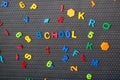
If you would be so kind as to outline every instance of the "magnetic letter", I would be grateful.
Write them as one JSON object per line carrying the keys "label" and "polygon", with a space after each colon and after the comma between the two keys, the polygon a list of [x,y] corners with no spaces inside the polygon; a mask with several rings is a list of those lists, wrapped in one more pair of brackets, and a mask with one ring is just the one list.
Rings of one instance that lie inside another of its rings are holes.
{"label": "magnetic letter", "polygon": [[45,32],[44,34],[44,38],[48,40],[49,38],[50,40],[50,34],[49,36],[50,33],[49,32]]}
{"label": "magnetic letter", "polygon": [[20,8],[24,9],[26,7],[24,2],[20,1],[22,2],[19,2],[19,4]]}
{"label": "magnetic letter", "polygon": [[2,1],[1,6],[5,8],[8,7],[9,3],[10,2],[4,1]]}
{"label": "magnetic letter", "polygon": [[74,51],[72,55],[73,57],[79,54],[79,51],[78,50],[74,50]]}
{"label": "magnetic letter", "polygon": [[4,63],[3,56],[0,56],[0,62]]}
{"label": "magnetic letter", "polygon": [[77,38],[77,36],[75,36],[75,31],[72,31],[72,38]]}
{"label": "magnetic letter", "polygon": [[85,62],[85,55],[82,54],[81,57],[81,61],[84,62]]}
{"label": "magnetic letter", "polygon": [[78,71],[78,66],[70,66],[70,71]]}
{"label": "magnetic letter", "polygon": [[84,19],[84,12],[79,12],[78,15],[78,20],[82,19],[83,21]]}
{"label": "magnetic letter", "polygon": [[96,21],[92,19],[90,19],[89,22],[88,26],[90,27],[91,26],[94,28]]}
{"label": "magnetic letter", "polygon": [[93,50],[93,43],[89,42],[88,42],[86,46],[86,50],[87,49]]}
{"label": "magnetic letter", "polygon": [[36,36],[38,39],[42,38],[42,33],[40,32],[36,32]]}
{"label": "magnetic letter", "polygon": [[68,55],[65,55],[62,59],[63,62],[67,62],[69,58]]}
{"label": "magnetic letter", "polygon": [[30,8],[32,10],[38,9],[36,8],[38,7],[37,4],[33,3]]}
{"label": "magnetic letter", "polygon": [[59,38],[64,38],[64,32],[63,31],[59,31],[58,34]]}
{"label": "magnetic letter", "polygon": [[54,33],[56,32],[52,32],[52,38],[58,38],[58,32]]}
{"label": "magnetic letter", "polygon": [[29,21],[29,17],[27,15],[24,19],[23,17],[23,21],[26,23],[30,22]]}
{"label": "magnetic letter", "polygon": [[69,48],[66,46],[65,45],[62,49],[65,53],[68,52]]}
{"label": "magnetic letter", "polygon": [[96,59],[92,59],[91,64],[93,66],[97,67],[99,63],[100,62]]}
{"label": "magnetic letter", "polygon": [[109,30],[111,28],[111,24],[107,22],[105,22],[102,24],[102,28],[105,30]]}
{"label": "magnetic letter", "polygon": [[71,36],[71,32],[68,30],[65,32],[66,38],[70,38]]}
{"label": "magnetic letter", "polygon": [[94,32],[92,31],[91,30],[88,34],[88,38],[91,39],[93,38]]}
{"label": "magnetic letter", "polygon": [[45,50],[49,55],[50,53],[50,47],[46,47]]}

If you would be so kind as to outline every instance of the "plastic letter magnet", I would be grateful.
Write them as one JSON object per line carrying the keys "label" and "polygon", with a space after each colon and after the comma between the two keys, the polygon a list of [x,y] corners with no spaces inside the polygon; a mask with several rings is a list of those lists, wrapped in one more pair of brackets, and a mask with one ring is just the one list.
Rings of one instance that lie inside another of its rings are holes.
{"label": "plastic letter magnet", "polygon": [[1,6],[5,8],[8,7],[9,3],[10,2],[4,1],[2,1]]}
{"label": "plastic letter magnet", "polygon": [[17,32],[16,34],[16,38],[20,38],[22,36],[22,32]]}
{"label": "plastic letter magnet", "polygon": [[31,10],[34,10],[38,8],[37,4],[35,3],[33,3],[30,7]]}
{"label": "plastic letter magnet", "polygon": [[24,2],[20,1],[22,2],[19,2],[19,4],[20,8],[24,9],[26,7]]}

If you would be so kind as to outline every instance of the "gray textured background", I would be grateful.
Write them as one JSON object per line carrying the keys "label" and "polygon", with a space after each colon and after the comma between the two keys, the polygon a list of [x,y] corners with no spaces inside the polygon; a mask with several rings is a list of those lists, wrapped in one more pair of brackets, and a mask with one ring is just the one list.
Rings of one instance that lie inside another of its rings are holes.
{"label": "gray textured background", "polygon": [[[0,80],[25,80],[25,77],[30,77],[35,79],[33,80],[41,80],[45,77],[46,77],[50,80],[86,80],[85,75],[90,72],[93,76],[93,80],[119,80],[120,72],[120,65],[119,67],[120,61],[120,55],[119,57],[120,51],[120,32],[119,34],[120,28],[120,22],[119,24],[120,18],[120,0],[116,0],[116,3],[112,0],[95,0],[96,4],[96,8],[92,8],[90,4],[90,0],[21,0],[26,3],[26,8],[24,9],[20,9],[18,5],[19,1],[22,1],[20,0],[6,0],[9,1],[9,7],[7,8],[2,8],[0,5],[0,20],[3,21],[4,25],[0,28],[0,49],[2,52],[0,55],[4,56],[5,63],[0,63]],[[35,33],[38,31],[44,32],[48,31],[50,32],[55,31],[59,31],[62,30],[64,31],[69,30],[73,30],[77,31],[75,32],[78,37],[77,39],[52,39],[48,40],[42,39],[37,39]],[[65,53],[61,50],[64,45],[68,46],[69,48],[68,54],[70,58],[67,63],[62,62],[61,59],[64,55]],[[80,54],[84,54],[86,57],[86,61],[88,62],[82,63],[79,56],[73,57],[71,56],[74,49],[80,50]],[[110,47],[109,51],[105,52],[100,49],[100,45],[103,41],[107,41],[110,43]],[[102,28],[102,23],[104,22],[107,21],[111,23],[112,25],[111,29],[108,31],[104,31]],[[76,13],[74,17],[72,18],[67,17],[66,13],[69,8],[71,8],[75,9]],[[52,60],[55,64],[55,68],[52,70],[48,69],[45,65],[48,60]],[[84,21],[80,20],[77,19],[77,15],[79,11],[84,11],[85,13],[85,19]],[[88,41],[93,42],[94,46],[93,50],[92,51],[84,49]],[[100,61],[99,63],[99,67],[97,68],[90,65],[91,63],[92,58],[98,59]],[[90,18],[96,19],[96,23],[95,28],[90,27],[89,29],[88,24]],[[26,52],[28,52],[32,54],[33,58],[31,61],[28,61],[23,57]],[[78,72],[72,72],[68,69],[72,65],[76,65],[80,68]],[[93,39],[89,39],[88,40],[87,35],[90,30],[94,31],[95,33],[94,37]],[[32,3],[34,3],[38,4],[38,9],[36,10],[30,10],[29,8]],[[25,35],[27,35],[31,36],[32,40],[32,42],[28,44],[24,39]],[[15,38],[15,34],[19,31],[23,32],[23,34],[22,38],[18,39]],[[23,17],[27,16],[26,15],[30,17],[30,22],[26,24],[22,21]],[[59,24],[58,25],[57,20],[59,16],[63,16],[64,20],[63,24]],[[51,55],[47,55],[44,49],[48,45],[51,49]],[[24,47],[22,51],[16,49],[15,47],[21,43],[25,46]],[[43,21],[45,17],[49,17],[51,19],[49,24],[44,24]],[[22,69],[21,66],[21,62],[24,60],[27,64],[27,69]],[[4,29],[8,29],[10,33],[10,36],[6,37],[4,33]],[[60,7],[61,3],[65,5],[65,9],[64,12],[60,12]],[[16,62],[15,57],[15,56],[17,52],[20,56],[20,60]],[[3,0],[0,0],[0,4],[1,2]]]}

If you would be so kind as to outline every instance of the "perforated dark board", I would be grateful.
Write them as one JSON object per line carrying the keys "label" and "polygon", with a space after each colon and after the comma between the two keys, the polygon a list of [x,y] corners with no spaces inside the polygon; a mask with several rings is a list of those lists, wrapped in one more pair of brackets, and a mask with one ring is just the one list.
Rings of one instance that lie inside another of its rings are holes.
{"label": "perforated dark board", "polygon": [[[25,80],[26,77],[32,78],[35,80],[43,80],[43,78],[48,78],[48,80],[86,80],[86,74],[91,73],[93,76],[92,80],[120,80],[120,65],[119,67],[120,61],[120,55],[119,57],[120,51],[120,35],[119,30],[120,22],[119,24],[120,18],[120,2],[119,0],[113,1],[115,0],[94,0],[96,4],[97,5],[93,8],[92,9],[90,0],[21,0],[25,3],[27,8],[23,9],[19,8],[19,4],[20,0],[5,0],[9,2],[9,6],[6,8],[4,8],[0,6],[0,19],[3,23],[3,25],[0,29],[0,47],[1,53],[0,53],[4,58],[5,62],[4,63],[0,63],[0,80]],[[63,30],[62,31],[70,30],[70,31],[74,30],[77,37],[76,39],[69,38],[69,39],[66,38],[62,39],[58,38],[58,39],[51,38],[47,40],[43,38],[41,39],[37,39],[36,36],[36,32],[39,31],[43,33],[46,32],[55,32]],[[101,43],[103,42],[105,41],[109,42],[110,46],[109,50],[107,51],[102,51],[100,47]],[[102,27],[103,22],[108,22],[112,24],[111,29],[107,31],[105,31]],[[52,60],[54,62],[55,68],[53,69],[49,69],[46,67],[46,63],[48,60]],[[74,17],[70,18],[67,15],[67,10],[71,8],[73,8],[76,12]],[[99,63],[98,67],[91,66],[91,62],[92,58],[98,59]],[[78,20],[78,12],[82,12],[83,10],[85,13],[85,20]],[[96,20],[96,23],[94,28],[88,26],[89,21],[91,18]],[[29,61],[24,58],[24,54],[28,52],[32,54],[32,60]],[[92,42],[93,44],[93,50],[86,50],[86,46],[87,42]],[[24,38],[27,34],[28,35],[32,38],[32,42],[31,43],[27,43],[24,39]],[[62,62],[62,58],[65,54],[69,54],[69,59],[66,63]],[[33,4],[31,3],[36,3],[39,7],[35,10],[30,10],[29,7]],[[95,35],[92,39],[87,38],[89,31],[94,31]],[[19,40],[15,36],[18,31],[22,31],[23,35]],[[72,54],[74,50],[79,50],[80,54],[78,56],[72,57]],[[21,62],[24,61],[28,64],[26,69],[22,69],[21,66]],[[74,65],[72,66],[78,66],[78,71],[70,71],[70,66]],[[63,16],[64,20],[62,24],[57,23],[59,16]],[[29,23],[24,23],[23,18],[28,15],[30,19]],[[63,52],[62,49],[65,44],[69,49],[70,50],[66,53]],[[49,46],[51,50],[51,51],[50,55],[47,54],[44,49],[48,46]],[[81,62],[80,55],[84,54],[86,58],[86,62]],[[19,50],[15,47],[20,44],[23,44],[23,50]],[[46,18],[50,18],[50,22],[48,24],[44,24],[44,19]],[[65,7],[64,12],[61,12],[60,9],[61,4],[64,4]],[[5,28],[6,29],[10,32],[10,36],[6,36],[4,32]],[[16,53],[18,53],[20,57],[19,61],[16,61],[15,58]],[[1,4],[2,0],[0,0]]]}

